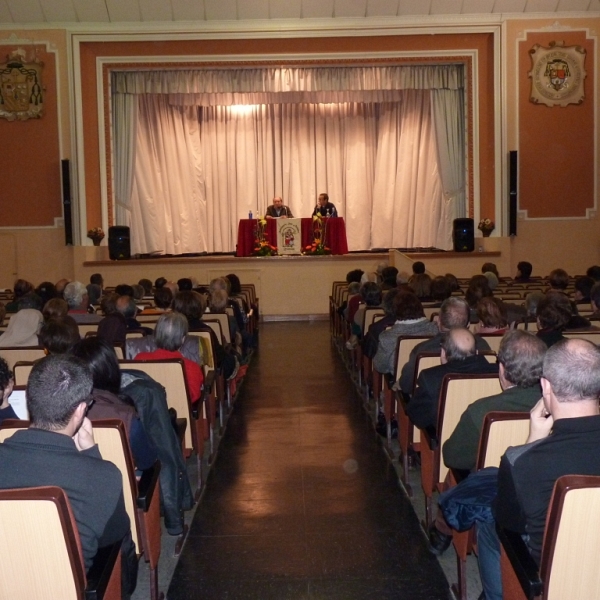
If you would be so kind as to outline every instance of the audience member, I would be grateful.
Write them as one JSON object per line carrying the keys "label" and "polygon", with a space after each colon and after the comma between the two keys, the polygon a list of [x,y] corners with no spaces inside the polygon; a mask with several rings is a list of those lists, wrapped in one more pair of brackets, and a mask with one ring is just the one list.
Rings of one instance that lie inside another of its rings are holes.
{"label": "audience member", "polygon": [[564,292],[567,288],[569,284],[569,278],[568,274],[565,270],[558,268],[560,269],[555,269],[550,272],[548,279],[549,284],[552,291],[559,291]]}
{"label": "audience member", "polygon": [[421,302],[429,302],[432,300],[431,295],[431,277],[425,273],[420,274],[416,274],[411,277],[409,282],[409,286]]}
{"label": "audience member", "polygon": [[476,331],[481,334],[496,333],[504,333],[508,327],[507,312],[504,303],[493,297],[484,297],[479,302],[476,310],[479,321],[476,326]]}
{"label": "audience member", "polygon": [[590,301],[592,312],[591,318],[596,319],[600,318],[600,281],[592,287],[590,294]]}
{"label": "audience member", "polygon": [[20,311],[24,309],[32,309],[36,310],[41,311],[43,307],[43,303],[41,298],[33,291],[26,294],[19,299],[17,303],[17,310]]}
{"label": "audience member", "polygon": [[38,336],[39,341],[39,345],[43,347],[47,354],[67,354],[71,349],[80,339],[79,329],[77,324],[69,315],[61,317],[56,317],[49,319],[43,323]]}
{"label": "audience member", "polygon": [[377,321],[370,326],[361,344],[363,355],[372,360],[377,352],[380,334],[386,329],[394,324],[396,320],[395,308],[394,307],[395,298],[399,291],[397,287],[384,293],[382,297],[382,308],[385,314],[383,318]]}
{"label": "audience member", "polygon": [[64,297],[64,290],[67,284],[71,282],[70,281],[69,279],[64,278],[59,280],[55,283],[55,285],[57,296],[57,297],[62,298]]}
{"label": "audience member", "polygon": [[[387,266],[389,267],[384,268],[381,274],[382,281],[381,285],[383,290],[388,290],[393,288],[397,286],[397,282],[398,268],[391,266]],[[372,281],[377,282],[377,277],[376,272]]]}
{"label": "audience member", "polygon": [[[157,347],[153,352],[138,353],[134,360],[143,360],[181,358],[184,362],[185,375],[192,403],[196,402],[200,399],[204,377],[202,370],[198,364],[184,357],[180,351],[188,331],[188,323],[184,315],[177,312],[163,314],[159,319],[156,326],[154,337]],[[196,292],[182,292],[193,294]]]}
{"label": "audience member", "polygon": [[482,274],[485,276],[488,281],[488,284],[492,292],[496,289],[499,283],[499,280],[496,274],[490,271],[486,271],[486,272]]}
{"label": "audience member", "polygon": [[97,285],[100,287],[101,291],[103,291],[104,286],[104,282],[103,277],[100,273],[95,273],[90,276],[90,284]]}
{"label": "audience member", "polygon": [[160,277],[156,279],[154,284],[155,290],[157,290],[163,287],[164,287],[167,282],[167,279],[163,277]]}
{"label": "audience member", "polygon": [[488,262],[487,262],[482,265],[481,272],[483,275],[487,272],[493,273],[499,280],[500,276],[497,267],[494,263]]}
{"label": "audience member", "polygon": [[513,282],[518,283],[528,283],[531,279],[532,268],[532,264],[526,261],[522,261],[517,264],[517,272]]}
{"label": "audience member", "polygon": [[86,570],[90,568],[97,549],[122,540],[122,596],[127,597],[133,593],[136,584],[138,563],[135,549],[130,532],[130,524],[124,504],[121,471],[111,463],[102,459],[94,438],[92,425],[86,414],[91,400],[92,376],[87,366],[80,360],[71,356],[48,356],[35,364],[29,377],[27,388],[27,404],[31,420],[29,429],[19,430],[0,445],[0,462],[11,467],[0,470],[0,489],[55,485],[63,489],[67,494],[78,529]]}
{"label": "audience member", "polygon": [[511,330],[504,335],[498,352],[499,380],[503,391],[499,394],[480,399],[470,405],[464,413],[454,431],[443,446],[443,461],[449,468],[472,471],[475,467],[480,436],[485,416],[488,412],[499,411],[529,412],[541,397],[541,388],[539,382],[542,372],[542,365],[547,346],[533,334],[520,330]]}
{"label": "audience member", "polygon": [[359,343],[362,338],[362,331],[364,323],[365,312],[367,307],[377,307],[381,305],[382,295],[381,287],[375,282],[368,281],[361,286],[359,296],[361,301],[354,315],[351,325],[351,335],[346,344],[346,347],[351,350]]}
{"label": "audience member", "polygon": [[99,315],[88,313],[89,303],[89,299],[86,287],[81,282],[76,281],[68,283],[64,289],[64,298],[69,307],[69,315],[73,317],[78,324],[90,324],[99,323],[103,318]]}
{"label": "audience member", "polygon": [[424,274],[426,270],[425,267],[424,263],[421,261],[416,261],[412,263],[412,271],[413,275]]}
{"label": "audience member", "polygon": [[42,300],[42,307],[45,306],[48,301],[56,297],[56,288],[54,284],[46,281],[41,283],[36,289],[35,292]]}
{"label": "audience member", "polygon": [[38,346],[38,333],[44,318],[40,311],[32,309],[23,309],[11,317],[6,330],[0,337],[0,347],[9,347]]}
{"label": "audience member", "polygon": [[189,278],[180,278],[177,282],[178,290],[181,291],[191,291],[193,288],[192,280]]}
{"label": "audience member", "polygon": [[[600,349],[592,343],[579,339],[562,340],[548,349],[543,362],[543,371],[541,379],[542,397],[531,411],[529,436],[525,445],[509,448],[501,459],[498,477],[498,490],[495,508],[495,519],[499,526],[523,535],[534,561],[539,565],[549,503],[556,480],[563,475],[574,474],[600,476],[600,456],[597,451],[600,441],[600,420],[598,399],[600,395]],[[501,600],[503,596],[500,569],[500,545],[496,532],[496,523],[482,523],[477,524],[477,534],[480,571],[486,600]]]}
{"label": "audience member", "polygon": [[129,296],[133,298],[134,294],[134,291],[132,286],[128,284],[120,284],[115,287],[115,293],[119,296]]}
{"label": "audience member", "polygon": [[152,297],[153,291],[153,286],[151,280],[150,280],[146,278],[143,278],[139,280],[138,284],[142,286],[144,290],[144,297]]}
{"label": "audience member", "polygon": [[381,373],[393,374],[396,366],[394,362],[398,337],[403,336],[433,336],[437,331],[437,325],[426,318],[420,301],[413,292],[401,292],[394,297],[394,312],[397,320],[392,327],[380,334],[379,339],[378,349],[373,361],[374,368]]}
{"label": "audience member", "polygon": [[6,304],[6,311],[9,313],[14,313],[18,311],[18,302],[22,297],[31,292],[34,291],[34,286],[29,282],[23,279],[18,279],[15,283],[13,287],[13,297],[12,301]]}
{"label": "audience member", "polygon": [[586,272],[586,276],[593,278],[596,282],[600,282],[600,266],[596,265],[589,267]]}
{"label": "audience member", "polygon": [[458,280],[456,276],[450,273],[446,273],[444,277],[449,281],[452,295],[453,294],[459,293],[461,292],[461,288]]}
{"label": "audience member", "polygon": [[465,298],[471,310],[471,320],[476,322],[476,309],[479,302],[483,297],[489,297],[493,296],[493,293],[489,286],[489,283],[487,279],[484,275],[476,275],[471,278],[465,294]]}
{"label": "audience member", "polygon": [[92,397],[93,401],[88,411],[87,416],[92,422],[103,419],[121,419],[124,423],[128,434],[128,438],[135,464],[138,470],[144,470],[152,467],[157,459],[156,451],[145,430],[137,414],[133,401],[120,393],[121,383],[121,372],[117,358],[113,348],[104,341],[94,336],[79,341],[72,349],[71,353],[85,362],[91,370],[93,381]]}
{"label": "audience member", "polygon": [[133,298],[136,303],[136,304],[142,301],[144,297],[145,293],[144,287],[138,284],[134,284],[130,287],[132,287],[133,293]]}
{"label": "audience member", "polygon": [[[418,344],[410,353],[408,362],[403,366],[399,383],[404,397],[409,398],[412,393],[414,381],[417,357],[420,353],[441,352],[441,344],[447,332],[457,328],[463,329],[468,328],[470,316],[469,308],[464,298],[450,297],[442,303],[437,324],[438,331],[433,337]],[[490,350],[488,343],[477,334],[475,338],[477,351]]]}
{"label": "audience member", "polygon": [[537,335],[540,338],[550,347],[564,338],[563,333],[568,324],[572,314],[572,310],[570,302],[566,295],[560,292],[548,292],[545,296],[538,304],[536,313],[538,330]]}
{"label": "audience member", "polygon": [[576,278],[574,286],[575,290],[573,298],[576,304],[590,304],[590,299],[591,291],[596,281],[593,278],[586,276]]}
{"label": "audience member", "polygon": [[442,342],[440,360],[442,364],[424,370],[419,374],[414,394],[407,405],[407,413],[410,419],[417,427],[432,430],[436,428],[439,396],[445,374],[452,373],[468,373],[473,374],[498,373],[498,365],[489,363],[485,357],[477,353],[475,337],[468,329],[456,328],[445,334]]}
{"label": "audience member", "polygon": [[102,295],[102,288],[97,284],[87,284],[86,288],[88,295],[89,306],[91,306],[95,313],[95,308],[98,304]]}
{"label": "audience member", "polygon": [[450,297],[452,293],[451,285],[447,277],[443,276],[436,276],[431,282],[430,294],[432,300],[435,305],[441,306],[444,300]]}
{"label": "audience member", "polygon": [[46,303],[43,308],[43,314],[44,320],[59,317],[63,317],[68,315],[68,305],[64,299],[60,298],[53,298]]}
{"label": "audience member", "polygon": [[17,419],[19,418],[12,407],[9,402],[9,398],[13,390],[14,384],[13,374],[8,364],[4,358],[0,357],[0,396],[2,400],[0,406],[0,423],[6,419]]}

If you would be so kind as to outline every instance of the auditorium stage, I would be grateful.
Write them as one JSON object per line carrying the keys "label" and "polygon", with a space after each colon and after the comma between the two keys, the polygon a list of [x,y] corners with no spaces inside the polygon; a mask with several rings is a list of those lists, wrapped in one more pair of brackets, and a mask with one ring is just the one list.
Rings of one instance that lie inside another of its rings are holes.
{"label": "auditorium stage", "polygon": [[[509,239],[505,238],[477,238],[476,247],[485,243],[482,252],[466,253],[442,252],[402,254],[394,250],[380,253],[362,252],[336,256],[307,256],[237,257],[230,255],[150,258],[115,261],[108,260],[108,247],[75,247],[75,279],[87,283],[92,273],[101,272],[107,286],[113,286],[122,283],[135,283],[142,278],[155,279],[161,276],[173,281],[183,277],[193,278],[200,283],[206,283],[216,277],[236,273],[242,282],[255,284],[260,303],[262,317],[268,320],[303,319],[319,319],[328,317],[328,299],[333,281],[344,280],[347,272],[356,268],[373,272],[379,263],[386,261],[400,270],[410,272],[413,260],[424,261],[429,272],[434,275],[452,273],[459,277],[468,277],[479,272],[483,263],[487,261],[496,263],[501,273],[510,273]],[[505,240],[508,247],[502,247]]]}

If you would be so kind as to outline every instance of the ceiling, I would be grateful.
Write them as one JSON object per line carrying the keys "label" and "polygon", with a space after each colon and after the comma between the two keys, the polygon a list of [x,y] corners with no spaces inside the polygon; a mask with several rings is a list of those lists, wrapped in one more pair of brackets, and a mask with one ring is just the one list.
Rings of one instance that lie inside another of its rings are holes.
{"label": "ceiling", "polygon": [[476,15],[523,14],[541,13],[568,16],[578,13],[600,12],[600,0],[0,0],[0,25],[23,25],[57,23],[63,24],[154,23],[267,20],[271,19],[360,18]]}

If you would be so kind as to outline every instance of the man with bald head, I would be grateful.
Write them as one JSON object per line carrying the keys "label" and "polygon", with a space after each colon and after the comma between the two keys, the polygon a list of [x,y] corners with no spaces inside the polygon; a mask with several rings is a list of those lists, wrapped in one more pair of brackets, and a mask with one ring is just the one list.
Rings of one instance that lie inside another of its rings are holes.
{"label": "man with bald head", "polygon": [[473,374],[498,373],[498,365],[489,363],[485,357],[477,353],[476,341],[474,336],[467,328],[456,328],[447,332],[442,339],[441,348],[440,365],[422,371],[417,380],[417,385],[414,395],[407,405],[407,413],[412,422],[421,429],[435,428],[437,422],[438,400],[443,381],[446,374],[459,374],[466,373]]}
{"label": "man with bald head", "polygon": [[265,215],[266,218],[293,218],[293,215],[291,211],[287,206],[283,205],[282,198],[280,197],[273,197],[273,204],[268,207],[267,208]]}
{"label": "man with bald head", "polygon": [[[563,339],[548,349],[544,358],[541,381],[542,397],[530,412],[530,433],[525,445],[509,448],[502,458],[498,475],[498,492],[495,509],[495,519],[500,527],[524,535],[533,559],[539,564],[548,508],[555,482],[560,476],[572,474],[600,476],[600,417],[599,410],[600,384],[600,348],[583,339]],[[494,522],[477,524],[480,570],[486,600],[502,600],[502,591],[500,568],[500,548]]]}

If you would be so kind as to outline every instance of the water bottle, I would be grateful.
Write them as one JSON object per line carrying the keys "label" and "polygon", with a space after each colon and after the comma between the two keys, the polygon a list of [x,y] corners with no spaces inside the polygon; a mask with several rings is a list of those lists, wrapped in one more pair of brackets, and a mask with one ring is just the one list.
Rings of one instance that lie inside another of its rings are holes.
{"label": "water bottle", "polygon": [[327,216],[329,219],[330,215],[330,209],[327,209],[326,217]]}
{"label": "water bottle", "polygon": [[248,217],[251,221],[253,219],[253,215],[252,211],[249,211]]}

